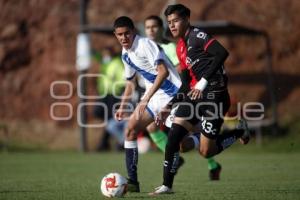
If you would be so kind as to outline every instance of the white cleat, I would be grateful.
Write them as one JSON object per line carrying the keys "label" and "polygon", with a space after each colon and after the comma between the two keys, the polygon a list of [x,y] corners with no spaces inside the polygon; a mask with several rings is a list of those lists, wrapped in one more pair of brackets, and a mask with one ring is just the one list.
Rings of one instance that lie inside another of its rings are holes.
{"label": "white cleat", "polygon": [[239,124],[237,125],[237,129],[242,129],[244,130],[244,134],[240,137],[242,138],[239,138],[240,143],[244,145],[247,144],[250,140],[250,133],[247,122],[245,121],[247,120],[241,119],[239,120]]}
{"label": "white cleat", "polygon": [[151,193],[148,194],[152,196],[158,195],[165,194],[170,194],[174,193],[172,189],[164,185],[163,185],[161,186],[160,186],[156,188],[155,187],[155,191]]}

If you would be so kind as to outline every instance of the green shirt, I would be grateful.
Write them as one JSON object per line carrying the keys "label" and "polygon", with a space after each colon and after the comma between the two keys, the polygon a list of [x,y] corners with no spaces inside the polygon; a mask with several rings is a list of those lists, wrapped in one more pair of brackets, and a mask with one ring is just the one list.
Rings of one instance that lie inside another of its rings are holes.
{"label": "green shirt", "polygon": [[160,44],[160,45],[163,49],[168,58],[169,58],[174,66],[177,66],[179,63],[176,52],[176,45],[173,43],[171,42],[167,44]]}
{"label": "green shirt", "polygon": [[100,96],[101,95],[112,94],[119,95],[121,94],[125,85],[124,78],[124,67],[121,59],[120,56],[115,56],[117,57],[113,57],[111,61],[107,63],[103,64],[105,63],[100,64],[99,71],[99,73],[102,75],[97,78],[97,90]]}

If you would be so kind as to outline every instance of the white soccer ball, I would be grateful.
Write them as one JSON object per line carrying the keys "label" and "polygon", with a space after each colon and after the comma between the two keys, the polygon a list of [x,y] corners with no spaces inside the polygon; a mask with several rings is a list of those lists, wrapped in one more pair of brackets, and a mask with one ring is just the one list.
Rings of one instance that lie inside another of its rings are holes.
{"label": "white soccer ball", "polygon": [[122,197],[127,191],[127,179],[122,176],[118,173],[110,173],[103,177],[103,178],[101,181],[101,188],[100,188],[103,195],[110,198],[115,197]]}

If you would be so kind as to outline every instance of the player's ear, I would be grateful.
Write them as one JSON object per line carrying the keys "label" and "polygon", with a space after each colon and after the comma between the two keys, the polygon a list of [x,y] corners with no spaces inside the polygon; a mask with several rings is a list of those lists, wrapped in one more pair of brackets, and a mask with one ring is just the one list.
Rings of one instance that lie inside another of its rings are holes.
{"label": "player's ear", "polygon": [[117,35],[116,31],[113,31],[115,37],[117,37]]}

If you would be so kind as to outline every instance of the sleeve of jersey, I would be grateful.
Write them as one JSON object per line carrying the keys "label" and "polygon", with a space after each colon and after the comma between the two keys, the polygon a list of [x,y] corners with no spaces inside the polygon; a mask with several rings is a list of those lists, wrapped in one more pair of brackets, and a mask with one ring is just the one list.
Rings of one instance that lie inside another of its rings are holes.
{"label": "sleeve of jersey", "polygon": [[198,82],[194,87],[203,91],[208,83],[208,81],[213,74],[220,68],[221,68],[228,55],[228,53],[224,47],[217,41],[215,39],[204,33],[202,35],[198,34],[195,38],[193,46],[196,48],[200,48],[201,51],[204,51],[210,55],[213,55],[214,58],[212,62],[206,70],[202,76],[200,74],[202,73],[199,73],[201,69],[198,67],[192,67],[193,72],[197,78]]}
{"label": "sleeve of jersey", "polygon": [[125,70],[123,71],[126,73],[124,73],[126,80],[131,80],[135,77],[136,73],[136,71],[131,67],[130,67],[129,63],[128,63],[125,61],[123,55],[122,57],[122,61],[124,65]]}
{"label": "sleeve of jersey", "polygon": [[220,69],[223,65],[225,61],[229,54],[227,51],[218,41],[214,40],[204,49],[207,53],[208,53],[215,56],[213,61],[206,70],[204,76],[203,74],[203,79],[204,77],[207,81],[214,73],[216,73],[218,69]]}
{"label": "sleeve of jersey", "polygon": [[144,51],[143,51],[148,60],[151,65],[155,67],[161,62],[165,61],[166,58],[165,57],[163,53],[162,54],[162,49],[157,44],[150,40],[145,40],[143,44]]}

